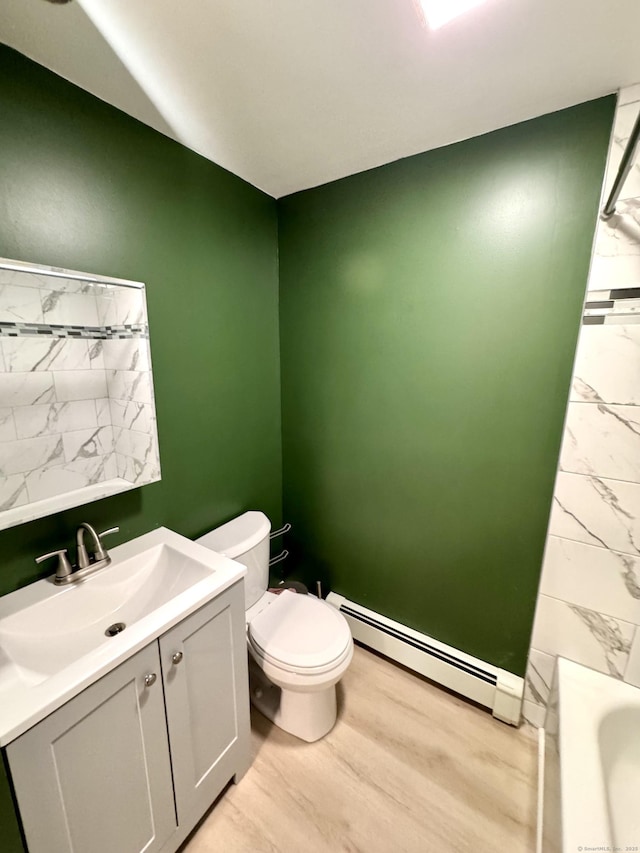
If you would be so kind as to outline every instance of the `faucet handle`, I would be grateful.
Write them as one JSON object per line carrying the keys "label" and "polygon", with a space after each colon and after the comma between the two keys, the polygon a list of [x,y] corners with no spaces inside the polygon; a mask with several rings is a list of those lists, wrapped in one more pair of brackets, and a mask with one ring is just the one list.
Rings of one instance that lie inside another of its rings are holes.
{"label": "faucet handle", "polygon": [[68,577],[72,572],[72,567],[67,555],[67,549],[61,549],[40,556],[34,559],[38,564],[50,558],[57,556],[58,558],[58,563],[55,577],[55,581],[58,582],[62,579]]}
{"label": "faucet handle", "polygon": [[104,536],[119,532],[120,528],[118,527],[114,527],[104,531],[97,535],[96,548],[94,553],[94,557],[96,560],[104,560],[108,559],[108,555],[102,546],[102,542],[101,541]]}

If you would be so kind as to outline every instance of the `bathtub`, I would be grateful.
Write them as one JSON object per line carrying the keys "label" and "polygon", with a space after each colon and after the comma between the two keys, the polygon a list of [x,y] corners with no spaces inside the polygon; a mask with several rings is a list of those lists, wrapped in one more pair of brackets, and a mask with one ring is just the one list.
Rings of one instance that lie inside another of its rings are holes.
{"label": "bathtub", "polygon": [[567,660],[558,658],[544,729],[540,731],[540,763],[537,853],[575,853],[581,851],[605,851],[640,852],[640,689]]}

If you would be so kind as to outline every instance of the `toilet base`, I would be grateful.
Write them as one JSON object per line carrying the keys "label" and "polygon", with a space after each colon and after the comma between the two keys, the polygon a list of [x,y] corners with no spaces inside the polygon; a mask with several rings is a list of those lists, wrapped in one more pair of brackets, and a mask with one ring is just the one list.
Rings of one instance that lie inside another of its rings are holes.
{"label": "toilet base", "polygon": [[314,742],[325,736],[334,727],[337,717],[336,688],[334,684],[323,690],[312,692],[301,692],[282,689],[271,682],[249,654],[249,682],[251,703],[266,717],[281,729],[307,742]]}

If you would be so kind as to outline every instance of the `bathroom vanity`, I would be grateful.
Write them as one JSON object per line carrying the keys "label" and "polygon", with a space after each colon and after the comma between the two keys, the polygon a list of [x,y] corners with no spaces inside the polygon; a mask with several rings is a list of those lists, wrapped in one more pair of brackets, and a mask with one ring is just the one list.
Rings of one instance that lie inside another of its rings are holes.
{"label": "bathroom vanity", "polygon": [[[249,711],[244,614],[243,567],[163,528],[112,550],[113,564],[76,587],[55,588],[48,579],[0,599],[0,741],[5,753],[29,853],[114,853],[168,853],[177,849],[230,780],[238,781],[249,766]],[[105,636],[105,623],[123,622],[128,626],[115,636]],[[39,624],[39,643],[29,646],[29,634]],[[75,645],[79,646],[79,657],[68,656]]]}

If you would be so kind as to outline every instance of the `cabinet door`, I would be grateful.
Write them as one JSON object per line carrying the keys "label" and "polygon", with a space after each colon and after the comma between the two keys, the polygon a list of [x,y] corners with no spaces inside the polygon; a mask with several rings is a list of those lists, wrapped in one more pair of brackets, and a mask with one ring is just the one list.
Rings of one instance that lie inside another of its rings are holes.
{"label": "cabinet door", "polygon": [[[8,746],[7,753],[29,851],[35,853],[151,853],[162,847],[176,827],[158,647],[154,642],[56,711]],[[156,674],[155,683],[145,686],[145,675]]]}
{"label": "cabinet door", "polygon": [[244,597],[242,584],[238,584],[179,624],[160,639],[160,650],[164,677],[165,697],[174,779],[178,823],[181,828],[192,825],[202,816],[231,778],[241,776],[247,768],[249,759],[249,711],[246,638],[244,616]]}

